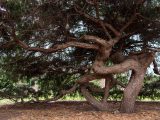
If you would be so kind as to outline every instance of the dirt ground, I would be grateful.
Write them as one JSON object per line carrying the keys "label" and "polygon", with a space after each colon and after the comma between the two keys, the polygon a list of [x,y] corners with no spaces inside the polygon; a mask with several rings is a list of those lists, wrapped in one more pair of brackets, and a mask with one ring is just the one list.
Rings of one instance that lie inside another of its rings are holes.
{"label": "dirt ground", "polygon": [[66,102],[68,101],[65,101],[61,102],[50,103],[25,104],[0,106],[0,120],[160,120],[160,102],[137,102],[136,105],[136,113],[130,114],[122,114],[117,111],[116,110],[120,104],[119,102],[110,102],[110,107],[112,108],[112,112],[103,112],[97,111],[93,108],[86,102],[80,102],[74,101]]}

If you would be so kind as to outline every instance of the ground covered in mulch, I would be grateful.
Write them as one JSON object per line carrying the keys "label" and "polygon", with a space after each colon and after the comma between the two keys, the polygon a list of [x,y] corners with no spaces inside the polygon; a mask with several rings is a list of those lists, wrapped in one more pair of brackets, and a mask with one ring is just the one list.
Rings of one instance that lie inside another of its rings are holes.
{"label": "ground covered in mulch", "polygon": [[119,107],[120,103],[118,102],[110,102],[110,106],[112,110],[112,112],[106,112],[97,111],[91,106],[86,102],[70,101],[71,102],[64,101],[60,101],[62,102],[44,103],[28,104],[24,104],[10,105],[0,106],[0,120],[160,120],[160,102],[137,102],[136,105],[136,113],[128,114],[123,114],[119,113],[116,109]]}

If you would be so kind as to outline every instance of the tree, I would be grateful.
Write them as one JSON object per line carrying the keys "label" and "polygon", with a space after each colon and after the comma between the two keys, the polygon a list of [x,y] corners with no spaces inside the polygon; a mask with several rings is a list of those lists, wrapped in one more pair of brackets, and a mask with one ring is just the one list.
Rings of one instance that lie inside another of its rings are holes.
{"label": "tree", "polygon": [[[155,60],[155,53],[159,51],[160,24],[159,21],[160,16],[159,1],[157,0],[99,0],[69,0],[65,1],[61,0],[52,1],[42,0],[37,1],[23,0],[17,0],[15,1],[9,0],[1,3],[1,34],[1,54],[4,56],[9,55],[11,59],[14,71],[19,72],[18,74],[24,75],[32,77],[44,74],[53,76],[59,73],[74,75],[80,77],[69,91],[65,91],[61,92],[60,97],[75,90],[79,85],[82,93],[89,103],[99,110],[108,110],[107,98],[109,97],[109,90],[117,84],[125,88],[122,102],[120,107],[120,111],[129,113],[134,111],[135,100],[143,85],[144,76],[149,65],[153,62],[154,66],[154,70],[156,74],[159,74],[158,66]],[[89,82],[97,79],[101,79],[104,78],[105,80],[104,96],[101,101],[96,100],[91,93],[98,91],[90,86]],[[130,79],[127,85],[124,85],[114,78],[114,75],[125,72],[130,70],[132,73]],[[112,62],[112,66],[108,66],[108,62]]]}

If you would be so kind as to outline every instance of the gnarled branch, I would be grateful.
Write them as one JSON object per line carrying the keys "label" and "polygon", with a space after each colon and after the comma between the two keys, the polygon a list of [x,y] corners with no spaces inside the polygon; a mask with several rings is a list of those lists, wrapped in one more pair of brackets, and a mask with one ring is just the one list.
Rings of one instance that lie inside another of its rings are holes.
{"label": "gnarled branch", "polygon": [[106,41],[104,39],[94,36],[89,35],[85,35],[83,36],[79,39],[83,39],[90,42],[94,42],[98,44],[103,46],[106,45]]}
{"label": "gnarled branch", "polygon": [[46,48],[48,49],[36,47],[31,47],[22,41],[18,39],[15,37],[14,38],[15,42],[20,46],[25,49],[29,51],[41,52],[46,53],[53,53],[66,48],[71,47],[78,47],[87,49],[91,49],[98,50],[98,46],[91,44],[84,43],[73,41],[72,41],[65,43],[56,45],[51,48]]}
{"label": "gnarled branch", "polygon": [[109,67],[101,66],[96,66],[98,65],[93,66],[93,71],[98,74],[104,75],[111,74],[115,74],[124,72],[133,69],[131,70],[136,70],[139,66],[139,64],[136,60],[132,59],[128,59],[123,62],[119,64],[114,65]]}
{"label": "gnarled branch", "polygon": [[[91,16],[84,12],[82,12],[82,11],[79,7],[75,6],[75,8],[76,12],[88,19],[92,21],[101,25],[101,20]],[[108,23],[104,23],[105,27],[112,31],[116,36],[120,36],[121,35],[119,31],[115,29],[112,25]]]}

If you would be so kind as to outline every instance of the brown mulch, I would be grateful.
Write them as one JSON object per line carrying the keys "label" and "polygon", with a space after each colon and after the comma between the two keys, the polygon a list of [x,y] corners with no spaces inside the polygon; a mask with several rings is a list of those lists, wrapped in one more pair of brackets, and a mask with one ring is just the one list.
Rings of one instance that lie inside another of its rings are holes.
{"label": "brown mulch", "polygon": [[111,108],[113,112],[109,112],[105,111],[106,112],[97,111],[91,106],[86,102],[72,101],[69,102],[65,101],[60,101],[62,102],[49,103],[45,103],[27,104],[23,104],[0,106],[0,120],[160,120],[160,102],[137,102],[136,105],[136,112],[131,114],[123,114],[119,113],[116,109],[119,107],[120,103],[118,102],[110,102],[110,108]]}

